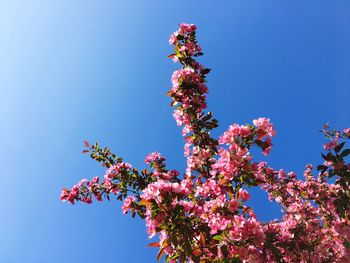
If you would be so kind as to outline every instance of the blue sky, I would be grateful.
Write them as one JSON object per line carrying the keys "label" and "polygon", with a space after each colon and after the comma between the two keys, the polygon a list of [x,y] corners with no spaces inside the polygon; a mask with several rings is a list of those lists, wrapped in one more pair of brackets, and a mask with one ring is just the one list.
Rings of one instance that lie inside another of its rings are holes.
{"label": "blue sky", "polygon": [[[200,62],[213,69],[208,78],[210,93],[208,97],[209,107],[221,124],[214,135],[220,135],[232,122],[247,123],[260,116],[270,117],[277,128],[278,136],[274,139],[275,146],[268,160],[273,167],[302,172],[306,163],[319,164],[323,140],[319,130],[325,121],[337,128],[350,127],[350,26],[350,3],[344,0],[332,1],[223,0],[217,1],[180,0],[176,1],[97,1],[87,0],[33,1],[1,0],[0,5],[0,146],[0,189],[2,196],[0,200],[0,262],[8,263],[105,262],[129,263],[138,262],[155,262],[156,249],[146,247],[148,241],[143,222],[121,214],[120,203],[112,202],[70,206],[59,201],[60,188],[70,186],[82,178],[103,175],[103,170],[93,161],[81,154],[83,140],[98,141],[137,167],[142,168],[144,156],[155,149],[167,156],[169,167],[184,170],[181,133],[171,116],[170,101],[164,94],[170,87],[170,75],[179,66],[166,58],[172,51],[167,39],[181,21],[198,24],[198,37],[206,55]],[[260,219],[266,220],[278,217],[279,207],[264,201],[265,195],[256,190],[252,203]]]}

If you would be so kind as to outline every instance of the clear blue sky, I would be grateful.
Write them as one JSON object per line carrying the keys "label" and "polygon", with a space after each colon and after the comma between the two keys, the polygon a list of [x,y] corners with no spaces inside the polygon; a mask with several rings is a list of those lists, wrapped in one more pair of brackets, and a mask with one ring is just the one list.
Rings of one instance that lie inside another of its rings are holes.
{"label": "clear blue sky", "polygon": [[[270,117],[276,126],[278,133],[269,161],[273,167],[302,172],[306,162],[319,163],[322,137],[318,131],[327,120],[337,128],[350,127],[350,2],[345,0],[329,1],[233,0],[123,1],[61,0],[33,1],[1,0],[0,5],[0,170],[0,234],[0,263],[113,262],[123,263],[155,262],[156,249],[146,247],[148,241],[143,222],[121,215],[120,202],[70,206],[58,199],[62,186],[70,186],[82,178],[88,178],[105,173],[96,163],[80,153],[85,139],[107,145],[135,166],[142,169],[144,156],[155,149],[167,156],[169,166],[183,170],[182,137],[171,116],[168,99],[164,94],[170,87],[170,76],[177,65],[165,57],[172,52],[167,39],[180,22],[196,23],[199,27],[198,37],[206,55],[201,61],[213,70],[209,77],[209,107],[220,121],[221,126],[215,134],[221,134],[232,122],[247,123],[260,116]],[[256,192],[252,204],[262,220],[278,217],[279,208],[264,201],[265,194]]]}

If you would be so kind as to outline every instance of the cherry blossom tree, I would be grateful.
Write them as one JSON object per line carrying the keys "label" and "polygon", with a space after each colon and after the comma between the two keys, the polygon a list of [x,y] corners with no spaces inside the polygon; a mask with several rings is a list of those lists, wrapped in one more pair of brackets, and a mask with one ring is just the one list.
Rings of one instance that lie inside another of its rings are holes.
{"label": "cherry blossom tree", "polygon": [[[163,259],[167,262],[323,262],[349,262],[350,253],[350,165],[346,159],[350,154],[350,149],[344,149],[345,143],[350,137],[350,127],[341,131],[333,130],[326,124],[322,131],[329,142],[324,145],[323,164],[316,167],[316,173],[311,164],[307,165],[304,174],[305,180],[298,179],[295,173],[272,168],[265,162],[254,160],[251,151],[252,147],[258,147],[264,155],[268,155],[272,146],[272,139],[276,134],[275,128],[268,118],[258,118],[248,125],[232,124],[224,134],[218,139],[211,137],[211,131],[219,125],[212,113],[207,111],[206,95],[208,91],[206,84],[206,77],[210,70],[199,63],[196,59],[204,54],[196,39],[196,26],[192,24],[181,24],[179,29],[171,35],[169,42],[174,48],[174,52],[169,57],[182,65],[181,69],[175,71],[171,77],[172,87],[167,94],[171,99],[171,105],[174,109],[173,115],[178,126],[182,126],[182,133],[185,143],[184,154],[187,159],[187,168],[183,174],[166,166],[166,158],[158,152],[150,153],[144,160],[149,167],[140,171],[111,152],[109,148],[85,142],[87,149],[82,153],[90,153],[91,158],[99,162],[106,169],[103,179],[96,177],[91,180],[83,179],[69,190],[64,187],[60,199],[73,204],[77,201],[90,204],[94,196],[98,201],[114,197],[123,202],[122,211],[145,219],[149,238],[157,237],[159,241],[148,245],[159,248],[158,260]],[[259,222],[253,209],[245,203],[251,198],[248,189],[252,187],[259,187],[267,192],[270,200],[279,203],[284,211],[281,219],[268,222]]]}

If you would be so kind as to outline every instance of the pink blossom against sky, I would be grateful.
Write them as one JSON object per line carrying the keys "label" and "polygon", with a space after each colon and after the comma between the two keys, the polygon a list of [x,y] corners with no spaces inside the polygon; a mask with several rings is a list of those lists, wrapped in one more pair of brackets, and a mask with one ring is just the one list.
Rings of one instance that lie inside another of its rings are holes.
{"label": "pink blossom against sky", "polygon": [[[90,206],[76,205],[71,208],[57,199],[63,185],[72,185],[82,178],[103,177],[104,170],[81,154],[84,140],[97,141],[111,149],[136,167],[143,167],[146,154],[156,150],[167,156],[167,166],[185,172],[182,138],[169,106],[170,100],[164,94],[171,86],[170,77],[176,66],[167,57],[172,51],[168,43],[169,36],[182,21],[198,25],[198,38],[205,55],[200,62],[213,69],[208,78],[208,107],[220,122],[220,127],[215,133],[216,137],[226,131],[232,123],[248,123],[262,116],[270,118],[277,131],[273,148],[267,159],[275,168],[295,169],[300,177],[306,163],[321,163],[320,154],[324,141],[318,132],[326,121],[339,130],[350,126],[350,111],[348,104],[350,93],[350,57],[349,2],[345,0],[309,2],[305,1],[282,2],[276,1],[179,1],[175,4],[167,1],[42,1],[34,0],[29,2],[14,0],[0,3],[0,118],[2,123],[0,131],[1,188],[0,241],[0,262],[17,263],[95,262],[113,259],[119,263],[154,262],[157,250],[144,247],[148,241],[143,222],[122,215],[120,202],[95,203]],[[279,217],[279,207],[263,201],[267,197],[258,191],[250,191],[249,204],[253,205],[261,220]],[[115,260],[115,249],[122,251]]]}

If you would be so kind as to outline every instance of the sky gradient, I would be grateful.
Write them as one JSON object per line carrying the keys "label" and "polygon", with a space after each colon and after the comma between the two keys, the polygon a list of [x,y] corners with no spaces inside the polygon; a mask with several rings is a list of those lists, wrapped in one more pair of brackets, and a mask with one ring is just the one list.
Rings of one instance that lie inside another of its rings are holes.
{"label": "sky gradient", "polygon": [[[149,243],[143,222],[121,214],[121,204],[116,201],[72,206],[59,201],[61,187],[70,187],[81,179],[104,175],[104,170],[82,153],[84,140],[109,146],[113,151],[138,168],[145,167],[143,160],[147,153],[157,150],[167,157],[168,167],[184,171],[185,163],[181,133],[171,115],[170,99],[163,94],[171,88],[170,78],[173,71],[180,66],[166,57],[173,51],[168,44],[169,36],[181,22],[195,23],[198,27],[197,37],[206,55],[200,61],[212,70],[208,77],[209,94],[208,99],[209,108],[221,125],[214,133],[217,137],[234,122],[245,124],[259,117],[270,117],[278,132],[270,157],[266,158],[271,166],[301,173],[307,163],[320,164],[323,139],[318,131],[326,121],[336,128],[350,127],[350,2],[345,0],[330,1],[230,0],[128,1],[54,0],[40,1],[0,0],[0,147],[0,189],[2,196],[0,200],[0,263],[113,262],[123,263],[156,262],[157,249],[145,247]],[[261,220],[269,220],[279,216],[279,207],[266,201],[266,194],[254,190],[252,204]]]}

